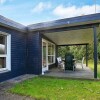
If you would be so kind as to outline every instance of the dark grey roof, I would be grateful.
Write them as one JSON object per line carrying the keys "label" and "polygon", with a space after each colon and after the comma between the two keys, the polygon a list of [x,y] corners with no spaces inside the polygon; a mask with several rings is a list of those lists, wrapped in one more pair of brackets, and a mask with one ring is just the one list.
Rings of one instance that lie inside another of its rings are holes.
{"label": "dark grey roof", "polygon": [[56,20],[48,22],[39,23],[30,25],[27,26],[30,31],[41,30],[49,29],[62,27],[67,26],[65,27],[70,26],[71,26],[75,25],[73,26],[78,25],[88,24],[95,23],[100,23],[100,13],[96,13],[96,14],[87,15],[75,17],[62,19],[58,20]]}
{"label": "dark grey roof", "polygon": [[27,28],[29,31],[32,31],[44,30],[48,29],[59,28],[64,27],[73,26],[87,24],[96,23],[100,23],[100,13],[95,13],[97,14],[94,14],[82,16],[75,17],[62,19],[58,20],[56,20],[48,22],[39,23],[26,26],[23,25],[11,20],[0,15],[0,25],[8,27],[19,30],[23,32],[26,32]]}
{"label": "dark grey roof", "polygon": [[26,27],[23,25],[11,20],[0,15],[0,25],[7,27],[8,27],[19,30],[25,32],[26,31]]}

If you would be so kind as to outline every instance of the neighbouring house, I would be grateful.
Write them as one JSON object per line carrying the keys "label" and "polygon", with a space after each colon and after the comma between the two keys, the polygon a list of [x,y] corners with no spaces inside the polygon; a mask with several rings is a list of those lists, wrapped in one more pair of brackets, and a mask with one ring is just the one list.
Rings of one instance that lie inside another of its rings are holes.
{"label": "neighbouring house", "polygon": [[[71,45],[79,45],[77,44],[86,45],[86,47],[89,43],[93,43],[94,45],[94,78],[97,78],[97,39],[96,37],[99,32],[100,34],[100,13],[96,13],[98,14],[93,14],[89,15],[81,16],[70,18],[62,19],[49,22],[46,22],[34,24],[26,26],[22,25],[18,23],[8,19],[2,16],[0,16],[0,81],[3,81],[20,75],[25,74],[34,74],[38,75],[40,74],[44,74],[44,72],[50,69],[50,67],[54,66],[56,61],[57,54],[57,50],[58,46]],[[86,61],[87,67],[88,65],[88,58],[87,56]]]}

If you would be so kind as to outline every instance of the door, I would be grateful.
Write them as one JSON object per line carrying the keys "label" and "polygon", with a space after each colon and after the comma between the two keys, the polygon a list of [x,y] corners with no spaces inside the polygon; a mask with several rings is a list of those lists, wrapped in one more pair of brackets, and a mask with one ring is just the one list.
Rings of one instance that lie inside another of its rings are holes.
{"label": "door", "polygon": [[46,46],[48,46],[47,42],[44,40],[42,40],[42,73],[43,75],[45,71],[46,72],[48,69],[48,49],[47,51],[48,47]]}

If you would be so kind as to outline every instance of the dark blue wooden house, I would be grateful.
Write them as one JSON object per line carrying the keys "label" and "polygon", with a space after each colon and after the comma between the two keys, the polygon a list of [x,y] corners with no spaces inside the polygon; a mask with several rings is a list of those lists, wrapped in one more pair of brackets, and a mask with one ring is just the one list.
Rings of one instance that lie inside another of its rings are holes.
{"label": "dark blue wooden house", "polygon": [[[51,68],[55,63],[57,55],[57,50],[58,46],[73,45],[78,45],[78,44],[82,45],[86,45],[86,48],[89,43],[93,43],[94,45],[94,78],[97,78],[97,34],[99,34],[100,32],[100,13],[95,14],[70,18],[57,20],[54,21],[41,23],[29,25],[30,26],[24,26],[18,23],[8,19],[2,16],[0,16],[0,81],[3,81],[20,75],[25,74],[35,74],[39,75],[40,74],[45,74],[43,73]],[[86,63],[88,67],[88,58],[86,55]]]}

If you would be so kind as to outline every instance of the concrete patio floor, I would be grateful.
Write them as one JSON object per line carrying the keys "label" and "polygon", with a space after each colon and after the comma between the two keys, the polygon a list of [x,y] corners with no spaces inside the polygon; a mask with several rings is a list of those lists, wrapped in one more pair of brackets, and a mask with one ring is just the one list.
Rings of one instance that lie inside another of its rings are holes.
{"label": "concrete patio floor", "polygon": [[83,70],[81,66],[82,65],[78,65],[77,64],[76,69],[75,71],[68,71],[70,70],[65,71],[61,69],[57,68],[53,68],[49,70],[49,71],[44,74],[46,76],[50,76],[61,77],[72,78],[76,78],[89,79],[93,79],[94,77],[94,73],[88,66],[87,68],[84,64]]}

